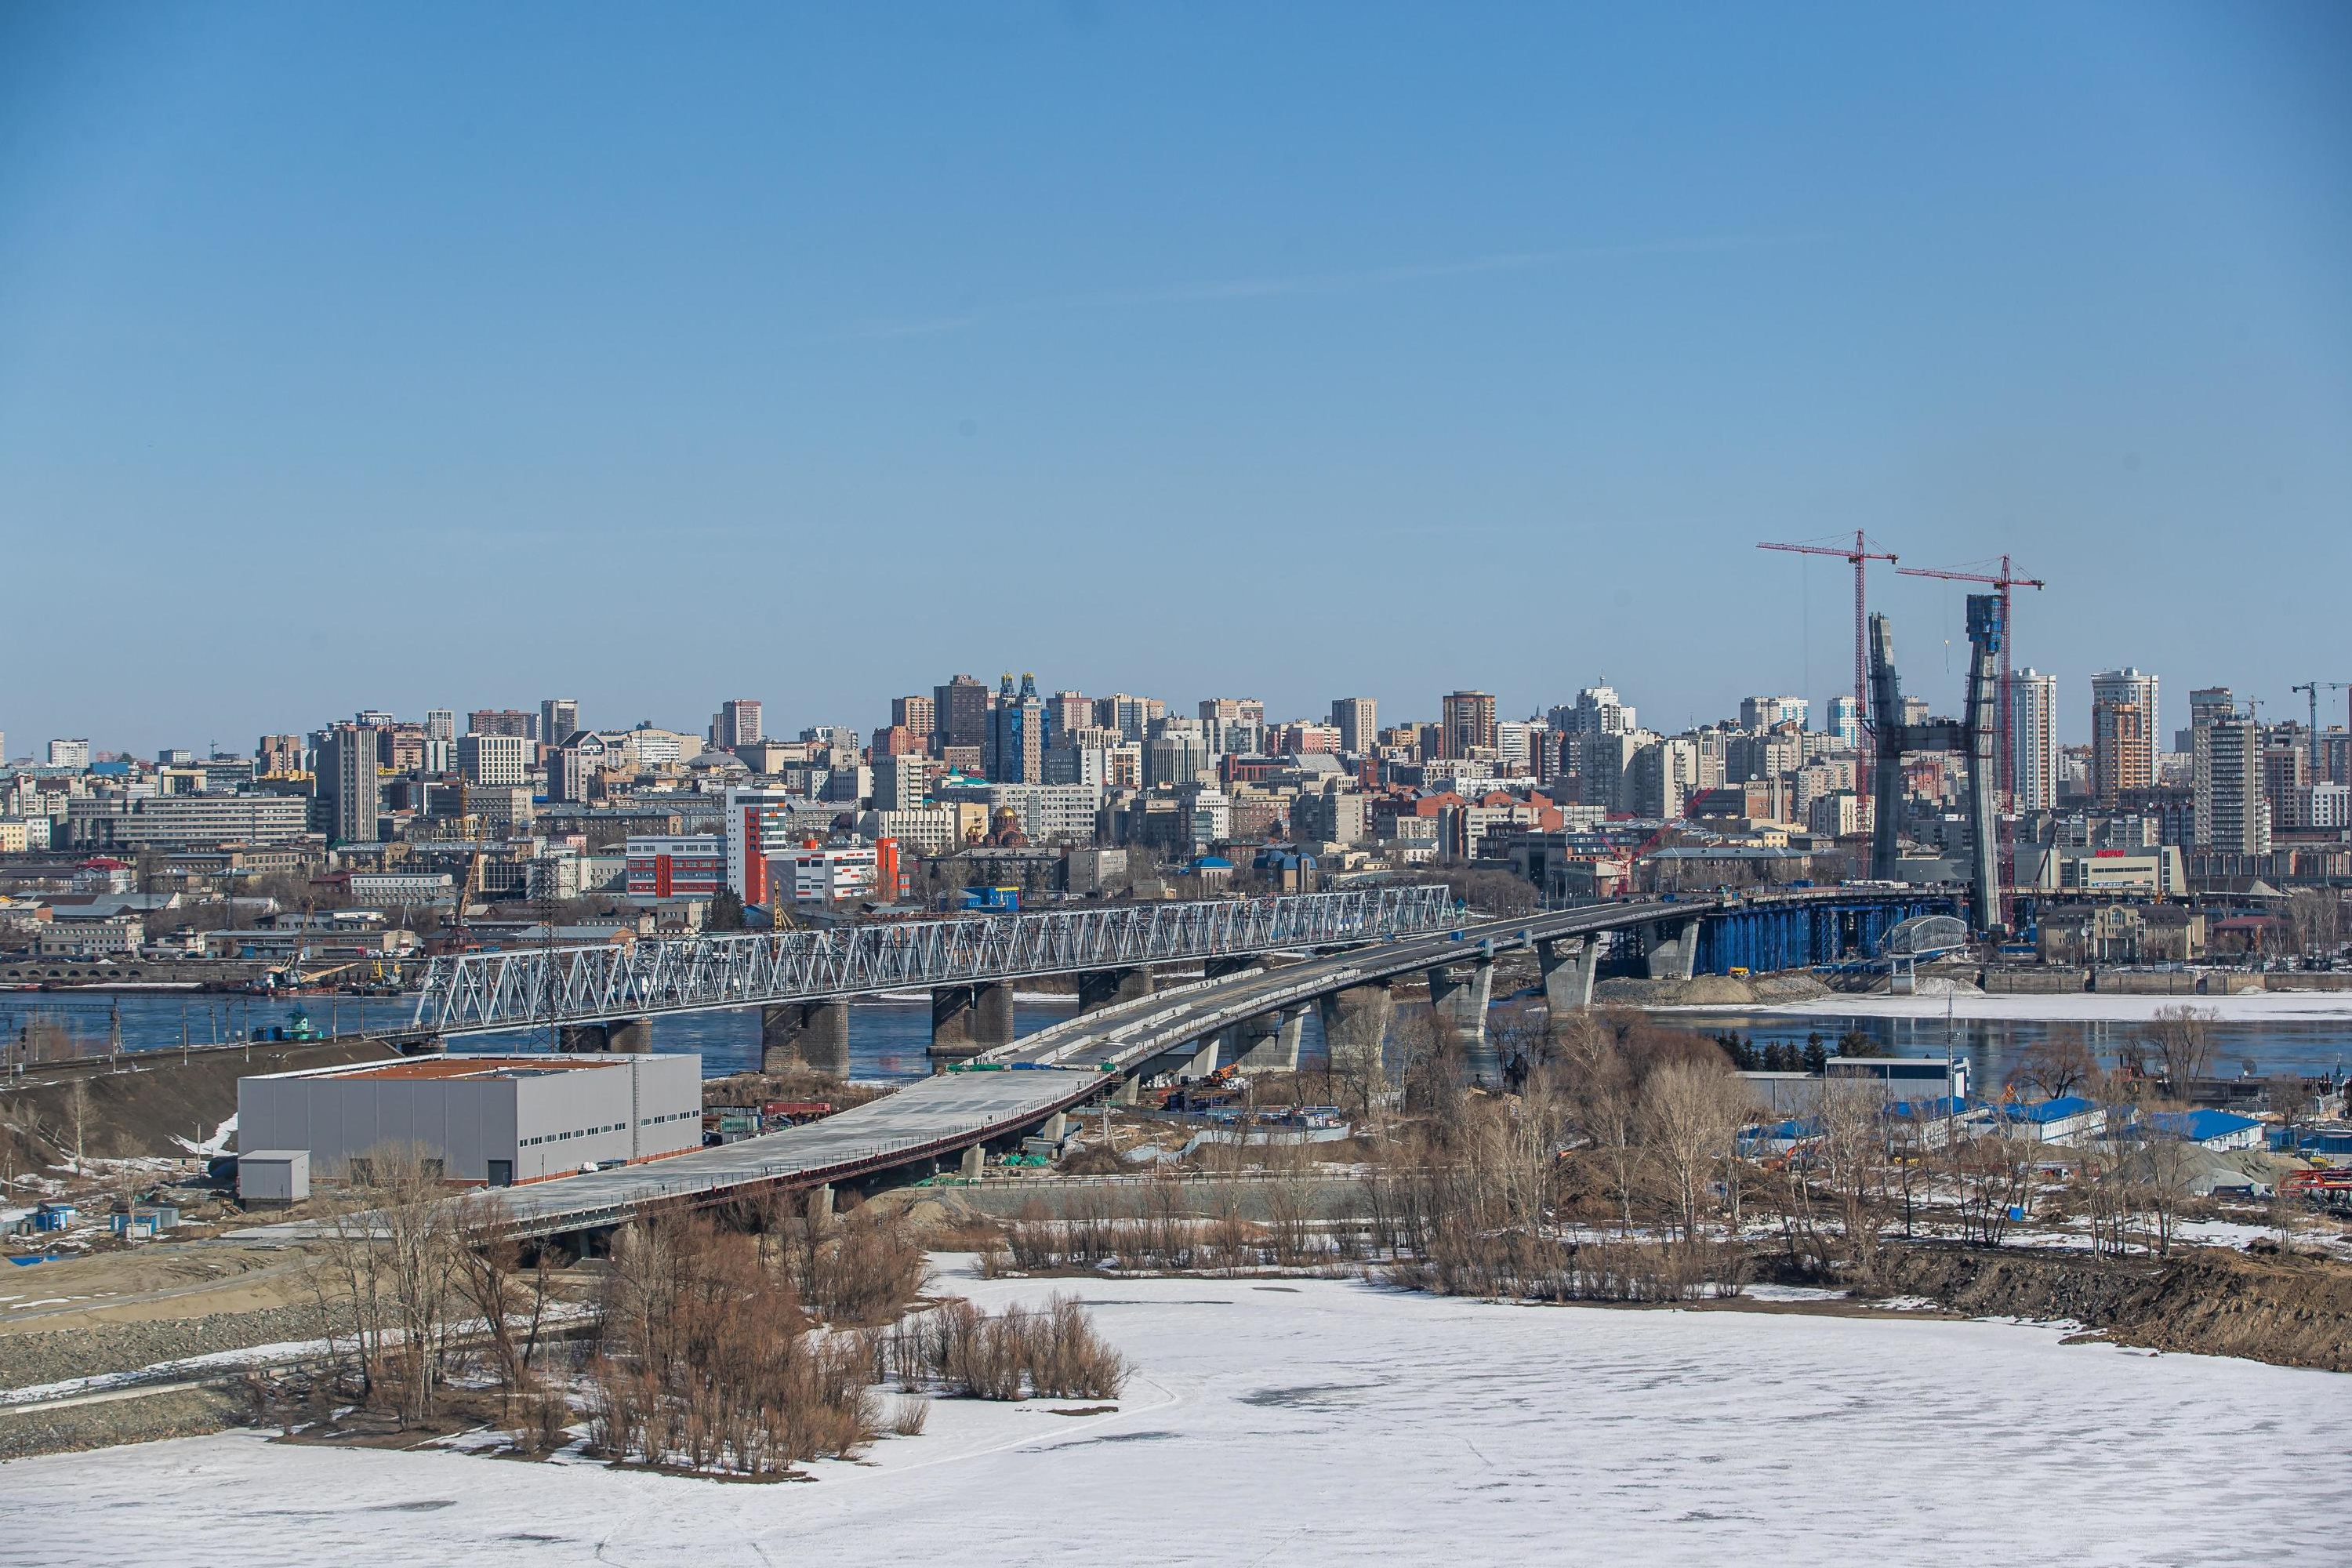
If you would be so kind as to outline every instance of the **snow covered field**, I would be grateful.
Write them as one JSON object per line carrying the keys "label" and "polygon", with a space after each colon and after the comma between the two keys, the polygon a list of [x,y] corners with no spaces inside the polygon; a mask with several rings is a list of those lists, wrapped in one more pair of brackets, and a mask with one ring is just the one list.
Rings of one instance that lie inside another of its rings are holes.
{"label": "snow covered field", "polygon": [[[30,1564],[400,1563],[675,1564],[1370,1562],[1407,1553],[1479,1563],[2178,1563],[2323,1559],[2338,1529],[2341,1485],[2320,1456],[2352,1443],[2352,1379],[2228,1361],[2065,1345],[2046,1327],[1764,1314],[1504,1307],[1405,1295],[1345,1282],[1088,1282],[1100,1326],[1141,1369],[1115,1415],[1056,1416],[1055,1401],[1012,1406],[941,1402],[923,1437],[883,1440],[866,1465],[823,1464],[811,1484],[723,1484],[618,1473],[576,1461],[537,1466],[445,1452],[385,1453],[275,1445],[244,1433],[0,1466],[0,1534],[8,1562]],[[950,1276],[942,1282],[992,1307],[1045,1287]]]}
{"label": "snow covered field", "polygon": [[2142,1022],[2166,1007],[2190,1006],[2231,1023],[2352,1020],[2352,992],[2251,993],[2229,996],[2120,995],[2072,992],[2049,994],[1895,996],[1882,994],[1840,994],[1795,1003],[1754,1005],[1659,1008],[1660,1012],[1738,1013],[1744,1016],[1806,1016],[1944,1019],[1949,1004],[1951,1016],[1958,1020]]}

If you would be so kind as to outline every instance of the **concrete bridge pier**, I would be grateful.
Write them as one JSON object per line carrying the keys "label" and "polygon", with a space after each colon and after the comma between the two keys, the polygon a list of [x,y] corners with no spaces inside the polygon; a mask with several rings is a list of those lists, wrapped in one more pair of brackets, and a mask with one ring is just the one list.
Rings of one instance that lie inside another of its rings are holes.
{"label": "concrete bridge pier", "polygon": [[1551,1026],[1557,1031],[1569,1013],[1590,1007],[1594,979],[1603,945],[1602,938],[1579,936],[1538,942],[1538,964]]}
{"label": "concrete bridge pier", "polygon": [[814,1226],[821,1227],[830,1223],[835,1213],[835,1190],[829,1183],[814,1187],[807,1194],[805,1213],[808,1219]]}
{"label": "concrete bridge pier", "polygon": [[960,1174],[966,1180],[980,1180],[984,1172],[985,1159],[985,1144],[976,1143],[962,1151],[960,1166]]}
{"label": "concrete bridge pier", "polygon": [[1695,917],[1671,922],[1665,921],[1652,922],[1643,928],[1648,977],[1654,979],[1686,980],[1694,977],[1699,924]]}
{"label": "concrete bridge pier", "polygon": [[932,1038],[929,1053],[935,1066],[971,1058],[993,1047],[1011,1044],[1014,1037],[1013,993],[1010,982],[939,987],[932,992]]}
{"label": "concrete bridge pier", "polygon": [[1148,965],[1083,973],[1078,977],[1078,1012],[1082,1015],[1121,1003],[1139,999],[1151,994],[1155,986],[1152,973]]}
{"label": "concrete bridge pier", "polygon": [[1225,978],[1263,965],[1264,960],[1260,955],[1224,955],[1210,957],[1204,961],[1204,977],[1210,980]]}
{"label": "concrete bridge pier", "polygon": [[1388,982],[1381,980],[1329,993],[1317,1000],[1333,1073],[1365,1085],[1385,1086],[1384,1040],[1393,1012],[1393,999]]}
{"label": "concrete bridge pier", "polygon": [[1188,1077],[1195,1080],[1204,1079],[1217,1069],[1225,1031],[1220,1030],[1199,1042],[1189,1062],[1181,1071],[1180,1076]]}
{"label": "concrete bridge pier", "polygon": [[1479,961],[1464,973],[1436,966],[1427,972],[1433,1007],[1443,1039],[1460,1051],[1462,1070],[1466,1080],[1494,1085],[1501,1079],[1501,1064],[1496,1052],[1488,1045],[1486,1026],[1493,972],[1492,961]]}
{"label": "concrete bridge pier", "polygon": [[558,1049],[568,1052],[604,1052],[643,1054],[650,1049],[650,1020],[641,1017],[561,1026],[558,1032]]}
{"label": "concrete bridge pier", "polygon": [[835,1000],[771,1005],[761,1008],[761,1072],[777,1074],[801,1065],[831,1076],[846,1077],[849,1066],[849,1009],[846,1000]]}
{"label": "concrete bridge pier", "polygon": [[1068,1131],[1068,1118],[1066,1112],[1057,1110],[1051,1114],[1041,1126],[1039,1136],[1055,1143],[1060,1143],[1066,1138]]}
{"label": "concrete bridge pier", "polygon": [[1307,1009],[1301,1005],[1262,1015],[1236,1025],[1234,1043],[1236,1060],[1244,1073],[1296,1072]]}

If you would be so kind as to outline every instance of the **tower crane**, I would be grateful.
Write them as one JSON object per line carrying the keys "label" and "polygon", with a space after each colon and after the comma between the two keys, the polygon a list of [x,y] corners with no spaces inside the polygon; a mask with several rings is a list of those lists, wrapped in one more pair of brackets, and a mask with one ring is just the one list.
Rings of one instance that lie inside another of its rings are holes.
{"label": "tower crane", "polygon": [[1851,547],[1792,542],[1759,542],[1759,549],[1840,557],[1849,562],[1854,571],[1854,696],[1859,737],[1857,782],[1867,774],[1870,738],[1873,732],[1869,687],[1868,644],[1865,585],[1867,562],[1877,560],[1895,564],[1895,553],[1872,551],[1863,531],[1856,529]]}

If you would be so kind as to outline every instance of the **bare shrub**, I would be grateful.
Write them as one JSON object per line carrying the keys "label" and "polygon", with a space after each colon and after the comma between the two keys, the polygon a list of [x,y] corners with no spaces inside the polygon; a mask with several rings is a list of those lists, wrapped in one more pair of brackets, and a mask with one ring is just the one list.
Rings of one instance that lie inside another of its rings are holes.
{"label": "bare shrub", "polygon": [[698,1469],[774,1475],[807,1458],[850,1455],[872,1439],[877,1420],[869,1378],[878,1352],[870,1336],[852,1333],[814,1334],[791,1280],[763,1258],[758,1237],[719,1230],[708,1217],[686,1216],[629,1226],[615,1237],[596,1362],[592,1368],[591,1436],[594,1449],[613,1458]]}
{"label": "bare shrub", "polygon": [[909,1394],[928,1377],[952,1394],[997,1401],[1016,1401],[1025,1397],[1116,1398],[1129,1372],[1125,1362],[1095,1331],[1090,1315],[1075,1297],[1056,1293],[1041,1310],[1015,1305],[992,1316],[962,1298],[950,1299],[929,1313],[906,1320],[883,1335],[877,1354]]}
{"label": "bare shrub", "polygon": [[890,1432],[900,1436],[914,1436],[921,1435],[926,1428],[930,1406],[929,1401],[922,1398],[902,1397],[893,1403],[888,1423]]}

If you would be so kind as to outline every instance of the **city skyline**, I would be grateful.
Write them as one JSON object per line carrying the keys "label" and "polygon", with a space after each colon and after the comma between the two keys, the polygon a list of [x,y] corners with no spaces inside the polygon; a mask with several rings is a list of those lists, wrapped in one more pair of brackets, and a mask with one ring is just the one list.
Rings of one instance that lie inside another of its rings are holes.
{"label": "city skyline", "polygon": [[[698,689],[762,689],[792,722],[834,721],[976,658],[1075,684],[1178,693],[1252,688],[1286,712],[1350,689],[1406,712],[1467,685],[1521,712],[1605,675],[1675,729],[1761,686],[1825,701],[1844,687],[1851,606],[1837,563],[1755,556],[1754,543],[1866,531],[1909,566],[1953,567],[2006,552],[2051,588],[2019,600],[2016,658],[2059,676],[2061,739],[2087,739],[2086,677],[2127,663],[2165,673],[2169,732],[2190,685],[2221,680],[2281,709],[2294,682],[2340,678],[2327,595],[2347,563],[2351,474],[2352,19],[2338,6],[2247,12],[2112,7],[1672,17],[1528,13],[1478,29],[1412,13],[1033,11],[1002,23],[716,8],[654,21],[516,7],[461,13],[12,6],[0,41],[0,493],[19,580],[78,585],[10,606],[32,647],[70,636],[76,654],[8,692],[12,733],[115,733],[134,748],[253,732],[349,706],[353,658],[381,661],[369,700],[409,710],[500,688],[591,692],[596,711],[698,724]],[[1875,570],[1911,689],[1957,705],[1959,591]],[[690,636],[707,680],[643,655],[648,639]],[[2212,570],[2242,540],[2270,550],[2274,569]]]}

